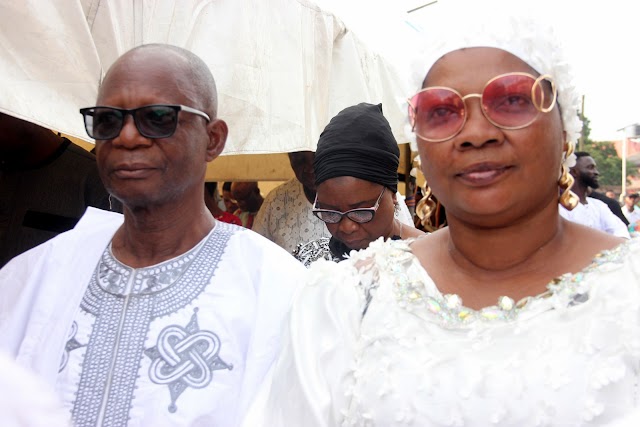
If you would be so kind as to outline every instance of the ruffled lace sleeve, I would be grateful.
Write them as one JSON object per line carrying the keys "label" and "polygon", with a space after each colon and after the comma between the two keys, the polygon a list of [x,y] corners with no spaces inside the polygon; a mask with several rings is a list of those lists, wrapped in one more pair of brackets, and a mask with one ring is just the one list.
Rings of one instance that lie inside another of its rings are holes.
{"label": "ruffled lace sleeve", "polygon": [[337,263],[321,260],[312,266],[308,283],[299,292],[294,301],[287,327],[280,356],[271,373],[271,384],[265,384],[243,425],[248,426],[288,427],[295,426],[315,427],[340,425],[342,414],[349,404],[349,391],[353,377],[349,374],[357,344],[365,299],[356,269],[349,262]]}

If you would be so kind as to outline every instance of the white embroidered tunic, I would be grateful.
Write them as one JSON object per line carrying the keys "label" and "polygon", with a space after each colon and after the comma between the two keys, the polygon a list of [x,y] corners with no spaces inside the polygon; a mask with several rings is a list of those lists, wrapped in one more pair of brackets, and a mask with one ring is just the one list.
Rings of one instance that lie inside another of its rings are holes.
{"label": "white embroidered tunic", "polygon": [[0,349],[5,349],[23,365],[33,369],[56,388],[76,427],[91,426],[167,427],[184,426],[237,426],[275,358],[280,345],[282,324],[295,288],[306,269],[285,251],[255,233],[234,225],[218,222],[208,236],[191,250],[181,256],[154,266],[134,269],[119,263],[112,255],[107,245],[122,219],[101,218],[107,214],[93,210],[86,214],[78,227],[19,257],[0,272]]}
{"label": "white embroidered tunic", "polygon": [[605,425],[631,413],[631,425],[640,425],[640,281],[640,242],[633,240],[595,258],[593,264],[582,272],[566,275],[550,283],[548,293],[518,302],[502,297],[497,305],[477,311],[465,307],[456,295],[442,295],[404,241],[373,242],[369,248],[338,264],[322,260],[311,266],[312,281],[302,289],[294,304],[289,325],[289,334],[274,373],[272,385],[264,388],[244,426],[419,426],[582,426]]}

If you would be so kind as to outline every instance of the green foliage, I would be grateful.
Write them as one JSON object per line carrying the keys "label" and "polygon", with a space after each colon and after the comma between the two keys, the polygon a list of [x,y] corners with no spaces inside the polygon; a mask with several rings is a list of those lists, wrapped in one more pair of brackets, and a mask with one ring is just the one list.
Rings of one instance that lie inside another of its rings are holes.
{"label": "green foliage", "polygon": [[[590,129],[589,125],[590,121],[587,117],[583,117],[582,137],[583,141],[583,146],[582,150],[590,153],[597,165],[600,174],[599,181],[601,186],[620,186],[622,177],[622,160],[618,157],[613,141],[592,141],[590,138]],[[636,169],[631,162],[627,162],[627,169],[628,173]]]}

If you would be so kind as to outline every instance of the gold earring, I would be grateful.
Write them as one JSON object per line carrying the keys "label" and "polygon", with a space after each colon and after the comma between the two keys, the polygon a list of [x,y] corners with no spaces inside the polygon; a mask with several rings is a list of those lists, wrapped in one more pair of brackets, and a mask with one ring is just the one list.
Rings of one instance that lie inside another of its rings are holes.
{"label": "gold earring", "polygon": [[[568,210],[573,210],[577,205],[579,201],[579,197],[575,193],[570,190],[574,182],[574,179],[571,175],[567,166],[563,163],[561,167],[561,172],[560,177],[558,180],[558,185],[560,189],[559,203]],[[567,142],[564,158],[567,159],[573,154],[575,147],[573,143]]]}
{"label": "gold earring", "polygon": [[443,223],[439,223],[441,205],[439,201],[435,200],[430,188],[425,179],[423,187],[423,196],[416,206],[416,214],[420,220],[420,222],[425,231],[432,232],[447,225],[445,219]]}

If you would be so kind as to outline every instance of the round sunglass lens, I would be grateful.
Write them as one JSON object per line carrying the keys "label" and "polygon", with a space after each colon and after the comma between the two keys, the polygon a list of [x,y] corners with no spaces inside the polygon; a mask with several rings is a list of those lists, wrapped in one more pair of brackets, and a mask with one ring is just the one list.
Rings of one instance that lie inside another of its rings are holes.
{"label": "round sunglass lens", "polygon": [[499,77],[489,83],[484,90],[482,97],[483,108],[488,117],[496,124],[504,128],[517,128],[525,126],[531,123],[537,116],[539,111],[536,107],[532,98],[532,90],[535,80],[528,75],[507,75]]}
{"label": "round sunglass lens", "polygon": [[430,141],[439,141],[447,139],[453,136],[460,130],[464,123],[465,108],[463,99],[455,92],[446,88],[428,88],[417,94],[412,100],[412,104],[415,110],[414,117],[414,129],[419,136]]}

